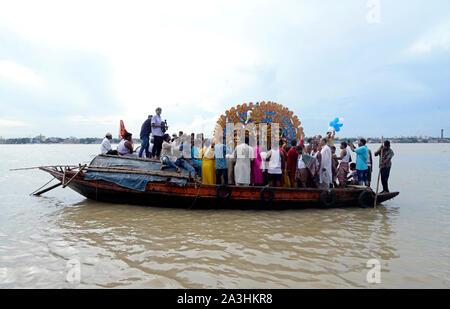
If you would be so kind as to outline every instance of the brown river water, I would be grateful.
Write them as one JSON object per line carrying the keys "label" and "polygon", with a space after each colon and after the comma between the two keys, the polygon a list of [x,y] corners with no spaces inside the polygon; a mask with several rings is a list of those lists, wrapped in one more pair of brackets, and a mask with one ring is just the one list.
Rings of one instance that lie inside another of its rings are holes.
{"label": "brown river water", "polygon": [[[101,203],[89,200],[68,188],[58,188],[38,197],[28,195],[49,180],[51,176],[39,170],[9,171],[10,168],[57,164],[76,164],[89,162],[99,150],[99,145],[0,145],[0,281],[0,288],[285,288],[450,288],[450,144],[392,144],[395,154],[390,182],[390,191],[401,191],[399,196],[374,210],[355,208],[272,211],[183,210]],[[380,261],[381,283],[367,283],[366,276],[371,269],[366,265],[371,258]],[[375,167],[372,187],[375,188],[377,171]],[[373,151],[377,145],[369,145]]]}

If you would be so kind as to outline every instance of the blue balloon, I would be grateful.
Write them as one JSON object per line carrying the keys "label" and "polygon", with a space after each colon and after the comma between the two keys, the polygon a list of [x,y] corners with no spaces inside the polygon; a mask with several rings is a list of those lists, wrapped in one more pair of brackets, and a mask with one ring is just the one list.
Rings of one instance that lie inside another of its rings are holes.
{"label": "blue balloon", "polygon": [[334,120],[330,122],[330,127],[334,128],[335,132],[340,132],[340,128],[344,125],[340,123],[339,122],[339,118],[335,118]]}

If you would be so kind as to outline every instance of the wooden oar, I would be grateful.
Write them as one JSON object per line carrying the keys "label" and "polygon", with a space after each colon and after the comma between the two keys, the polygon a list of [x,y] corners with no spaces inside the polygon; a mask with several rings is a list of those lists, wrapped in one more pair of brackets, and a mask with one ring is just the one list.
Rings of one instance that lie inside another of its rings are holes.
{"label": "wooden oar", "polygon": [[377,182],[376,193],[374,201],[374,208],[376,209],[378,193],[379,189],[379,185],[381,173],[381,166],[383,154],[384,144],[383,136],[382,138],[381,143],[381,149],[379,163],[379,169]]}
{"label": "wooden oar", "polygon": [[30,195],[30,196],[34,194],[35,193],[40,190],[51,182],[54,181],[52,180],[56,178],[54,176],[53,178],[43,185],[28,195]]}
{"label": "wooden oar", "polygon": [[59,183],[54,185],[46,189],[45,189],[33,194],[33,195],[37,196],[49,191],[57,187],[62,185],[62,182]]}

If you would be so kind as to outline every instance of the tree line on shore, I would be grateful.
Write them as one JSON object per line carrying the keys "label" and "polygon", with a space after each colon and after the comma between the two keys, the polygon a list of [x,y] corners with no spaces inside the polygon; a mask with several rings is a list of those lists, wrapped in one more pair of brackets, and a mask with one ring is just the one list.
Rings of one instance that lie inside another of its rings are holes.
{"label": "tree line on shore", "polygon": [[[103,137],[92,137],[82,138],[70,137],[66,138],[54,137],[45,138],[44,136],[39,136],[32,138],[27,137],[11,138],[5,139],[0,137],[0,144],[99,144],[103,141]],[[388,139],[393,143],[450,143],[450,138],[422,137],[393,137],[384,139]],[[357,142],[360,137],[352,137],[350,138],[336,138],[335,141],[338,142],[344,141]],[[381,143],[381,138],[367,138],[368,143]],[[111,141],[112,144],[118,144],[121,140],[114,137]],[[140,139],[133,139],[134,143],[140,144]]]}
{"label": "tree line on shore", "polygon": [[[104,138],[91,137],[85,138],[77,138],[73,137],[67,138],[54,137],[48,138],[37,137],[33,138],[26,138],[20,137],[22,138],[12,138],[4,139],[0,138],[0,144],[100,144]],[[120,139],[114,138],[110,142],[116,144],[120,142]],[[137,142],[140,140],[134,140]]]}

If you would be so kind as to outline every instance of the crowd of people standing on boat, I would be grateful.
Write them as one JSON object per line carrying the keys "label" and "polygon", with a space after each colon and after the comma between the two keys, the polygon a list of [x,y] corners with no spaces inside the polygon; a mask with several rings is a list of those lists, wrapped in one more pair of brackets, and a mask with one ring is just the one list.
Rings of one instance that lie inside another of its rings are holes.
{"label": "crowd of people standing on boat", "polygon": [[[161,161],[161,169],[173,168],[178,173],[185,169],[198,178],[204,184],[248,186],[295,187],[308,188],[321,188],[344,187],[348,185],[361,185],[370,186],[372,176],[373,160],[372,151],[366,146],[367,141],[362,137],[358,142],[358,146],[344,141],[339,144],[340,152],[338,157],[334,142],[335,132],[329,132],[323,137],[319,135],[305,140],[293,140],[289,141],[284,137],[280,139],[278,145],[270,145],[268,151],[262,151],[258,142],[254,147],[250,147],[249,136],[241,138],[233,151],[224,143],[192,134],[188,142],[182,131],[171,136],[165,133],[164,124],[161,117],[162,108],[156,108],[156,115],[149,115],[142,125],[140,134],[141,144],[139,153],[134,153],[131,133],[126,133],[119,144],[117,151],[111,149],[109,141],[112,137],[109,132],[102,143],[101,150],[103,154],[114,154],[122,156],[144,157]],[[380,166],[381,180],[384,193],[389,192],[388,182],[391,166],[391,160],[394,154],[389,141],[385,141],[381,147],[375,152],[375,156],[382,155]],[[351,152],[356,153],[356,162],[352,162]]]}

